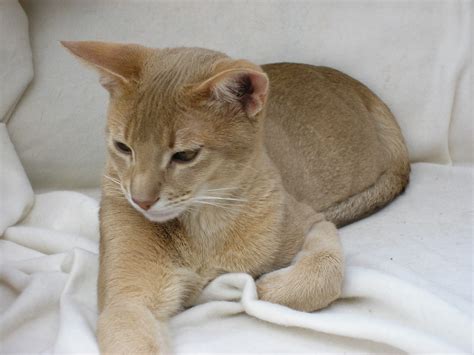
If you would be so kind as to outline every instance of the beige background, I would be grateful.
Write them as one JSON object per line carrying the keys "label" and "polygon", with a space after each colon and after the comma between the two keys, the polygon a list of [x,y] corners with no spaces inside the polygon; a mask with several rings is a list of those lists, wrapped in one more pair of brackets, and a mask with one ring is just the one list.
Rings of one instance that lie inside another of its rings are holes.
{"label": "beige background", "polygon": [[34,80],[10,120],[8,127],[11,138],[35,188],[56,187],[65,188],[97,186],[104,159],[103,135],[107,95],[97,82],[95,73],[83,67],[58,44],[58,40],[77,40],[92,39],[141,43],[156,47],[183,46],[201,46],[223,51],[234,57],[248,58],[258,63],[289,61],[331,66],[344,71],[365,83],[387,102],[397,117],[407,140],[412,160],[446,164],[472,162],[472,120],[470,106],[472,95],[469,89],[470,67],[470,6],[468,1],[191,1],[127,1],[123,0],[91,1],[27,0],[21,2],[29,18],[35,73]]}

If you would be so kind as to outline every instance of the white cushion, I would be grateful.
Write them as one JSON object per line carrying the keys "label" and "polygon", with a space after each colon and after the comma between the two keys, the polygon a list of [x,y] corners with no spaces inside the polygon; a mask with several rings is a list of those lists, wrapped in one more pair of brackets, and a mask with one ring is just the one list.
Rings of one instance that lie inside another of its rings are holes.
{"label": "white cushion", "polygon": [[458,162],[471,163],[472,121],[468,106],[472,97],[467,76],[470,65],[469,1],[392,1],[388,2],[358,1],[305,1],[217,2],[208,0],[196,2],[182,1],[140,1],[112,3],[108,1],[67,1],[58,6],[58,0],[25,0],[24,4],[30,20],[36,71],[36,79],[9,124],[12,139],[35,187],[85,187],[98,185],[104,158],[104,130],[107,95],[97,82],[97,75],[84,67],[58,44],[58,40],[104,40],[140,43],[154,47],[199,46],[221,50],[235,57],[242,57],[261,63],[284,61],[302,62],[335,67],[364,82],[387,102],[397,117],[407,140],[412,160],[442,163]]}
{"label": "white cushion", "polygon": [[0,123],[0,237],[6,228],[16,223],[27,214],[33,203],[34,197],[32,188],[8,135],[5,124]]}
{"label": "white cushion", "polygon": [[2,0],[0,3],[0,100],[0,122],[4,122],[8,119],[21,95],[33,77],[32,57],[29,43],[28,30],[28,20],[23,10],[17,0]]}
{"label": "white cushion", "polygon": [[0,236],[7,227],[16,223],[27,213],[33,202],[34,196],[30,184],[9,137],[5,124],[20,98],[23,92],[32,78],[33,74],[31,51],[29,44],[27,17],[17,0],[2,0],[0,4]]}

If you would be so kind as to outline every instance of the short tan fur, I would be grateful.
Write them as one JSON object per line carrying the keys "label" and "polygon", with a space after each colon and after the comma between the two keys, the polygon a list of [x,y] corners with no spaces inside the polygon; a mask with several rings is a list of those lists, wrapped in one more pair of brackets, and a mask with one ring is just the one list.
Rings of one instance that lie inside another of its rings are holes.
{"label": "short tan fur", "polygon": [[153,49],[137,45],[85,41],[61,43],[71,52],[100,73],[100,82],[110,93],[106,135],[108,156],[102,185],[100,258],[98,339],[101,353],[167,353],[171,351],[166,330],[167,319],[186,307],[191,306],[205,285],[219,275],[228,272],[247,272],[257,279],[257,291],[261,299],[305,311],[314,311],[325,307],[339,297],[343,278],[343,252],[336,228],[371,213],[396,197],[408,184],[409,170],[408,155],[399,127],[386,105],[361,83],[333,69],[301,64],[282,63],[259,66],[245,60],[235,60],[219,52],[197,48]]}

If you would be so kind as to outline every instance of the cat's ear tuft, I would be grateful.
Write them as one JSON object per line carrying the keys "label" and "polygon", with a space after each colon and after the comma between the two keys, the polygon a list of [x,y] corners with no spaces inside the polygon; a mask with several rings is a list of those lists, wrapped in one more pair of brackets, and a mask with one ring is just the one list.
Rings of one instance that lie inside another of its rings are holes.
{"label": "cat's ear tuft", "polygon": [[249,117],[253,117],[263,110],[268,94],[269,82],[267,75],[262,71],[260,67],[251,63],[244,61],[238,61],[232,68],[223,70],[213,76],[198,86],[196,90],[202,92],[207,92],[211,99],[222,103],[242,107]]}
{"label": "cat's ear tuft", "polygon": [[138,45],[132,44],[125,44],[91,41],[61,41],[62,45],[82,61],[94,67],[100,74],[100,83],[112,94],[116,92],[119,88],[124,86],[138,78],[145,59],[149,50],[148,48]]}

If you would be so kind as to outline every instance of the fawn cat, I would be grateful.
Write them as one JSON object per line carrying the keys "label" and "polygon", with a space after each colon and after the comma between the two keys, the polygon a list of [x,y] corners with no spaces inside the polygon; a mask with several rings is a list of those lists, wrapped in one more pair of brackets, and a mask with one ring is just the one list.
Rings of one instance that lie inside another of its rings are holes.
{"label": "fawn cat", "polygon": [[301,64],[282,63],[259,66],[245,60],[235,60],[219,52],[198,48],[153,49],[138,45],[83,41],[61,43],[71,52],[99,72],[101,83],[110,93],[106,135],[108,156],[102,186],[100,217],[100,250],[98,342],[103,353],[167,353],[166,319],[193,303],[205,285],[224,272],[245,272],[256,278],[258,295],[261,299],[305,311],[312,311],[325,307],[339,297],[343,278],[343,253],[336,228],[371,213],[394,199],[407,186],[410,170],[407,150],[399,128],[389,109],[365,85],[334,69]]}

